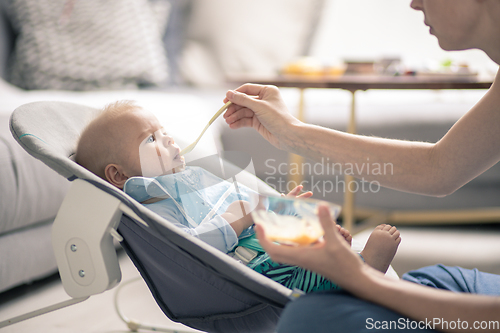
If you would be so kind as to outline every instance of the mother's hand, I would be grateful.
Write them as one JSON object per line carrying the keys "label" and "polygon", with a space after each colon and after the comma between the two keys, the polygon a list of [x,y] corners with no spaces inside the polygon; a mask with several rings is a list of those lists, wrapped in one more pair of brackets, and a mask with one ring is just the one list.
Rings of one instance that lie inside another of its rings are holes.
{"label": "mother's hand", "polygon": [[233,103],[228,109],[224,115],[226,122],[232,130],[244,127],[252,127],[262,135],[265,139],[278,148],[283,149],[286,145],[286,137],[290,134],[294,134],[289,127],[302,123],[290,115],[286,106],[277,87],[252,84],[245,84],[233,91],[228,91],[224,102],[230,101]]}
{"label": "mother's hand", "polygon": [[344,238],[337,229],[336,224],[331,217],[329,208],[325,205],[319,205],[318,210],[318,214],[320,221],[325,233],[323,238],[313,245],[307,246],[295,246],[279,245],[272,242],[266,237],[264,230],[260,225],[256,225],[257,236],[262,246],[274,261],[291,265],[296,265],[320,274],[336,283],[342,287],[347,288],[355,281],[354,277],[360,277],[364,264],[358,255],[353,252]]}

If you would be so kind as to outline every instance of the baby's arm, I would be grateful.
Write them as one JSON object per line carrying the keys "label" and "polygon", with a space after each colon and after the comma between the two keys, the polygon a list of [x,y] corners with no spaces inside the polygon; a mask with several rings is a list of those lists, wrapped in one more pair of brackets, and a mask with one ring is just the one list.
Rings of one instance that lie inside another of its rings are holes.
{"label": "baby's arm", "polygon": [[239,200],[230,204],[225,213],[221,214],[221,217],[225,219],[230,225],[238,236],[246,229],[252,225],[253,225],[253,220],[250,214],[250,205],[248,201]]}
{"label": "baby's arm", "polygon": [[189,224],[185,218],[175,206],[157,203],[145,205],[145,206],[188,234],[193,236],[216,248],[225,253],[227,253],[233,249],[238,243],[237,235],[231,226],[222,216],[218,215],[209,220],[202,223],[196,227],[190,227]]}

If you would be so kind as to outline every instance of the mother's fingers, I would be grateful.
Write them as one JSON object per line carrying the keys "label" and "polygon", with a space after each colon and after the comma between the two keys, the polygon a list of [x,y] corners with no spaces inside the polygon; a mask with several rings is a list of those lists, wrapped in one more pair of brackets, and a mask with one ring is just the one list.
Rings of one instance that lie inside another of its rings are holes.
{"label": "mother's fingers", "polygon": [[224,118],[228,124],[232,123],[240,119],[245,118],[251,118],[255,115],[253,111],[248,109],[249,108],[241,108],[229,114],[228,113],[224,114]]}
{"label": "mother's fingers", "polygon": [[253,110],[257,109],[262,102],[262,95],[256,96],[254,94],[242,92],[235,90],[229,90],[226,94],[226,98],[224,101],[228,100],[234,104],[246,107]]}
{"label": "mother's fingers", "polygon": [[253,119],[251,118],[243,118],[231,123],[228,123],[230,129],[238,129],[248,127],[253,127]]}
{"label": "mother's fingers", "polygon": [[280,246],[276,244],[275,244],[268,239],[262,226],[256,223],[255,227],[255,231],[260,244],[266,251],[268,254],[273,255],[280,252],[278,247]]}
{"label": "mother's fingers", "polygon": [[258,97],[262,98],[262,96],[268,88],[269,86],[254,84],[250,83],[246,83],[234,90],[248,95],[260,96]]}
{"label": "mother's fingers", "polygon": [[252,127],[254,126],[255,116],[253,112],[247,109],[243,109],[227,117],[225,120],[231,129],[236,129],[246,127]]}
{"label": "mother's fingers", "polygon": [[324,235],[325,240],[334,239],[340,235],[335,222],[331,216],[331,214],[330,210],[328,206],[324,204],[319,204],[318,207],[318,215],[321,225],[324,230],[325,234]]}
{"label": "mother's fingers", "polygon": [[243,106],[238,105],[234,104],[231,104],[226,110],[223,115],[224,118],[226,118],[231,115],[243,108],[246,108]]}

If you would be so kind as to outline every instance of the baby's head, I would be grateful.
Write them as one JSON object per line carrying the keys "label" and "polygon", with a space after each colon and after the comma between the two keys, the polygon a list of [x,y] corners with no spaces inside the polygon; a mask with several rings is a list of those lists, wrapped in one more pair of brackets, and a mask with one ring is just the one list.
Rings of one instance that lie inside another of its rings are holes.
{"label": "baby's head", "polygon": [[141,108],[131,101],[119,101],[105,107],[95,119],[85,128],[80,137],[76,152],[76,162],[117,187],[121,189],[128,178],[136,176],[152,177],[181,171],[185,168],[184,158],[179,155],[180,149],[171,136],[167,134],[155,116],[151,113]]}

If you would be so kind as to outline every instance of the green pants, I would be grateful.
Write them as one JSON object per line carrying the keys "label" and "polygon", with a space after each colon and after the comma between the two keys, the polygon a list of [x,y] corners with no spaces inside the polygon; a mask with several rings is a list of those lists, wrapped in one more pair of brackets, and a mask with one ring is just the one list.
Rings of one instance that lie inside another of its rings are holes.
{"label": "green pants", "polygon": [[290,289],[299,289],[306,293],[323,290],[332,290],[341,289],[337,285],[322,276],[315,273],[296,266],[292,266],[284,264],[280,264],[272,261],[268,254],[263,250],[255,236],[239,241],[239,245],[261,252],[260,254],[249,263],[248,266],[259,273],[277,282]]}
{"label": "green pants", "polygon": [[263,275],[281,284],[290,289],[298,289],[307,293],[315,291],[341,289],[338,286],[322,276],[315,273],[296,266],[292,266],[277,263],[271,260],[267,254],[263,254],[252,261],[248,266]]}

